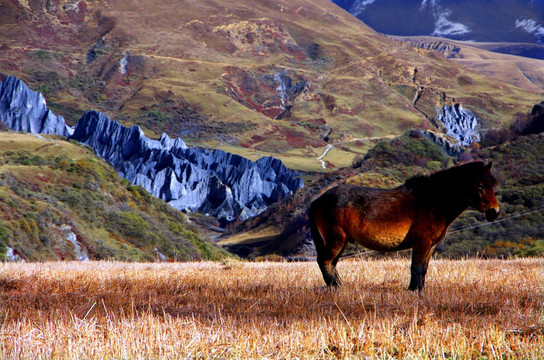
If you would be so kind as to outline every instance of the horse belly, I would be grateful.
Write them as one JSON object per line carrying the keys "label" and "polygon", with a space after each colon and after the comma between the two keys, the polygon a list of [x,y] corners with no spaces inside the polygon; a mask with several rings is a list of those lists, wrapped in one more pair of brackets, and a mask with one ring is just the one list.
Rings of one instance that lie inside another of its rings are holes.
{"label": "horse belly", "polygon": [[373,219],[367,219],[367,221],[362,221],[357,225],[354,224],[356,228],[351,233],[353,240],[365,247],[373,250],[386,251],[396,250],[405,240],[412,225],[412,220],[408,218],[400,219],[391,218]]}

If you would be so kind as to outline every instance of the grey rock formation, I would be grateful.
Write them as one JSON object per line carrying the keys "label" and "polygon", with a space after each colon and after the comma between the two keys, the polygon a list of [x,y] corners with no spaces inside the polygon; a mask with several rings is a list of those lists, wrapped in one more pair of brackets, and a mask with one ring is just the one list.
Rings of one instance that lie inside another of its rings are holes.
{"label": "grey rock formation", "polygon": [[283,111],[274,118],[276,119],[282,119],[290,110],[294,104],[298,97],[303,91],[307,89],[308,83],[303,80],[293,83],[291,78],[286,70],[284,70],[275,74],[274,79],[279,85],[276,89],[276,93],[279,97],[281,99],[282,105],[281,107]]}
{"label": "grey rock formation", "polygon": [[62,136],[69,137],[74,130],[67,126],[62,116],[57,116],[50,111],[47,107],[45,99],[41,93],[30,90],[22,81],[12,76],[8,76],[4,81],[0,83],[0,120],[13,130],[34,133],[63,135]]}
{"label": "grey rock formation", "polygon": [[265,210],[267,206],[303,186],[302,180],[294,175],[283,165],[281,161],[271,157],[264,157],[254,162],[240,156],[217,150],[210,150],[199,148],[188,148],[181,139],[172,140],[165,134],[158,140],[153,140],[146,137],[138,126],[127,128],[97,111],[89,111],[79,121],[71,138],[91,146],[97,154],[113,165],[123,177],[147,190],[153,195],[164,200],[177,209],[188,211],[196,211],[215,216],[224,224],[237,218],[244,219],[256,215]]}
{"label": "grey rock formation", "polygon": [[452,106],[445,106],[442,108],[437,109],[437,118],[439,123],[438,125],[444,128],[446,135],[458,141],[458,145],[465,146],[469,146],[474,143],[480,141],[480,134],[478,130],[479,126],[479,122],[477,117],[472,111],[465,109],[459,104],[456,104]]}
{"label": "grey rock formation", "polygon": [[439,146],[443,151],[445,153],[450,156],[457,156],[465,151],[465,147],[459,145],[451,144],[453,143],[444,137],[444,136],[431,131],[425,130],[427,131],[423,131],[423,135],[430,140]]}
{"label": "grey rock formation", "polygon": [[[178,209],[186,211],[198,211],[215,216],[224,224],[237,218],[244,219],[258,214],[264,210],[272,203],[303,187],[303,181],[288,170],[280,160],[270,157],[265,157],[253,162],[243,157],[218,150],[210,150],[199,148],[190,148],[180,139],[171,139],[164,133],[159,140],[153,140],[146,137],[138,126],[128,128],[115,121],[110,120],[105,114],[95,111],[89,111],[79,121],[75,130],[67,126],[61,116],[56,116],[48,109],[42,94],[30,90],[22,81],[10,76],[0,84],[0,120],[13,130],[34,133],[62,135],[91,146],[97,154],[114,166],[120,174],[134,184],[142,186],[153,195],[162,199]],[[285,89],[290,95],[294,90],[289,87]]]}
{"label": "grey rock formation", "polygon": [[424,49],[441,53],[447,58],[454,58],[458,55],[461,50],[459,47],[451,43],[446,42],[442,41],[406,41],[407,44],[413,47]]}

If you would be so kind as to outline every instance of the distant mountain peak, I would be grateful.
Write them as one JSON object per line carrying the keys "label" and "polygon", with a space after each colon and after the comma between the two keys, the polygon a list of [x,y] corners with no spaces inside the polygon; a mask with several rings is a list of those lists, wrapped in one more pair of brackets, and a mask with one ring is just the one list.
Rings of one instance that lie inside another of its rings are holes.
{"label": "distant mountain peak", "polygon": [[431,35],[436,36],[443,37],[464,35],[471,32],[469,27],[459,22],[452,21],[450,18],[452,15],[452,11],[447,9],[442,9],[435,12],[435,28]]}
{"label": "distant mountain peak", "polygon": [[520,18],[515,20],[515,27],[523,30],[530,34],[534,35],[538,43],[544,43],[544,26],[535,20],[526,18]]}
{"label": "distant mountain peak", "polygon": [[470,40],[484,42],[509,42],[542,43],[544,39],[544,2],[529,0],[472,1],[438,0],[406,0],[402,1],[394,0],[331,0],[336,4],[348,11],[379,32],[391,35],[408,36],[427,35],[445,37],[460,40]]}

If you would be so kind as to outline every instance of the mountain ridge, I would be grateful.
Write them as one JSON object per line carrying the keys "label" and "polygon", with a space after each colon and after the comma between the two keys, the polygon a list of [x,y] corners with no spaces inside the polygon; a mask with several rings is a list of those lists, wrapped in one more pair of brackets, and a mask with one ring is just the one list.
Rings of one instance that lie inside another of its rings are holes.
{"label": "mountain ridge", "polygon": [[544,43],[544,3],[530,0],[512,0],[460,2],[451,0],[408,0],[404,1],[384,0],[331,0],[379,32],[391,35],[408,36],[434,36],[466,41],[487,42],[533,43],[540,44]]}

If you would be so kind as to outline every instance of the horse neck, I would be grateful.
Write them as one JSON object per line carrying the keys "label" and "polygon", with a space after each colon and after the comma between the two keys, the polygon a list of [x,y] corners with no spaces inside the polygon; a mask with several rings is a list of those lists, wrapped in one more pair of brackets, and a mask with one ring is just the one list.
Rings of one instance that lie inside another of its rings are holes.
{"label": "horse neck", "polygon": [[456,198],[452,196],[451,198],[451,202],[447,203],[445,202],[441,204],[442,209],[443,207],[443,212],[445,216],[447,224],[451,224],[458,216],[470,206],[469,200],[464,198],[464,196],[459,196]]}
{"label": "horse neck", "polygon": [[435,212],[443,215],[448,226],[452,222],[465,210],[470,206],[470,200],[466,195],[466,191],[459,186],[455,186],[450,184],[446,184],[443,186],[433,184],[427,188],[423,187],[417,192],[416,197],[430,209]]}

